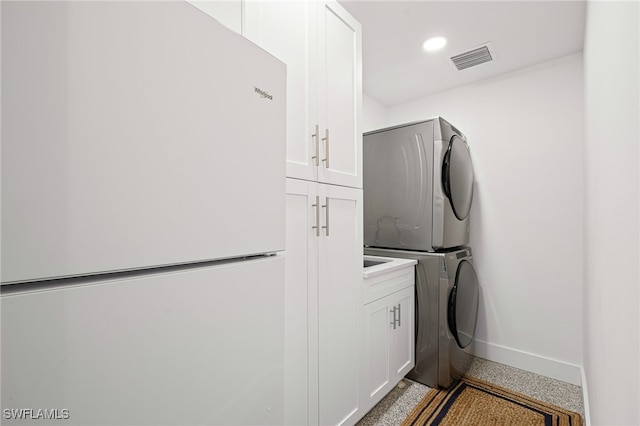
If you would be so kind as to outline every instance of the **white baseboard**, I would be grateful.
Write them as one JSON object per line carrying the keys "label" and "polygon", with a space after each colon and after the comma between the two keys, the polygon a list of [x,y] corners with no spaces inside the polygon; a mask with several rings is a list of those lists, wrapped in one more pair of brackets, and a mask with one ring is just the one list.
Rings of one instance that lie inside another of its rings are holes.
{"label": "white baseboard", "polygon": [[591,426],[589,400],[588,396],[587,383],[584,367],[533,354],[502,346],[475,339],[474,344],[474,355],[492,361],[500,363],[562,381],[580,386],[582,391],[584,410],[584,422],[585,426]]}
{"label": "white baseboard", "polygon": [[584,373],[581,366],[576,365],[537,355],[506,347],[482,341],[476,339],[473,353],[477,356],[492,361],[535,373],[558,380],[577,385],[582,386]]}
{"label": "white baseboard", "polygon": [[583,395],[584,415],[585,426],[591,426],[589,400],[588,395],[586,375],[583,367],[580,367],[581,373],[581,386]]}

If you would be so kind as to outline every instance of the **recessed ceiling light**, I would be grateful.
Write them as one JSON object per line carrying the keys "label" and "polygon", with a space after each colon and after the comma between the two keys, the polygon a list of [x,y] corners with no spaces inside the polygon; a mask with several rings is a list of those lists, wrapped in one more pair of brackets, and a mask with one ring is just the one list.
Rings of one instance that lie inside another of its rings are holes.
{"label": "recessed ceiling light", "polygon": [[446,38],[442,37],[434,37],[427,40],[423,43],[423,49],[426,51],[434,51],[438,50],[442,48],[446,45],[447,41]]}

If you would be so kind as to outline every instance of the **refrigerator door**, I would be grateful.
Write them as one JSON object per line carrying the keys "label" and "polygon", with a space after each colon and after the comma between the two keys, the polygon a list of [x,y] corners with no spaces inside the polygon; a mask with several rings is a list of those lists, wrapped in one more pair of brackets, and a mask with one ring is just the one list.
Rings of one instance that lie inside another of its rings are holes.
{"label": "refrigerator door", "polygon": [[406,126],[365,134],[363,147],[364,211],[364,242],[366,246],[428,251],[432,250],[433,170],[433,120]]}
{"label": "refrigerator door", "polygon": [[[203,267],[184,268],[167,273],[146,274],[120,279],[90,281],[66,287],[4,295],[1,299],[1,331],[2,407],[18,409],[31,406],[35,417],[38,408],[55,410],[64,421],[41,422],[46,424],[85,425],[282,425],[284,418],[284,257],[271,256],[254,260]],[[3,419],[3,425],[28,424],[14,417]]]}
{"label": "refrigerator door", "polygon": [[286,65],[186,2],[2,2],[2,283],[9,283],[228,258],[283,250],[285,237],[285,133]]}

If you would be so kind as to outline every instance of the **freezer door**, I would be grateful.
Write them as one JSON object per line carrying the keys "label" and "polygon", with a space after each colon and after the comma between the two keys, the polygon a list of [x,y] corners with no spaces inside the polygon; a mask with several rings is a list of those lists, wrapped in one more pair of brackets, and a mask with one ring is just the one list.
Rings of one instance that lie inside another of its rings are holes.
{"label": "freezer door", "polygon": [[7,283],[235,257],[284,250],[285,190],[285,65],[261,49],[186,2],[6,2],[2,4],[2,283]]}
{"label": "freezer door", "polygon": [[[72,425],[282,425],[284,418],[284,257],[272,256],[255,260],[91,282],[66,287],[6,295],[1,298],[1,329],[2,407],[9,409],[39,408],[56,409],[59,416],[69,416],[59,424]],[[28,423],[10,416],[3,418],[3,425],[23,425]]]}
{"label": "freezer door", "polygon": [[433,120],[365,135],[363,148],[364,210],[364,237],[365,245],[376,247],[394,248],[410,250],[432,250],[433,168]]}

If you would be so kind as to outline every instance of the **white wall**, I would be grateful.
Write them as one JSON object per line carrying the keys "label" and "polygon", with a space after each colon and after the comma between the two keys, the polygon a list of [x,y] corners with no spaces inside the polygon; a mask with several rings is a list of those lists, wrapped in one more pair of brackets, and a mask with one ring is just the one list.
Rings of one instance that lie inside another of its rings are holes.
{"label": "white wall", "polygon": [[585,46],[584,50],[585,72],[585,315],[584,367],[589,396],[591,420],[593,425],[640,425],[640,316],[640,273],[639,268],[640,206],[639,148],[640,132],[640,33],[640,8],[638,2],[596,2],[588,2]]}
{"label": "white wall", "polygon": [[383,128],[387,126],[387,108],[375,99],[363,93],[363,133],[366,132]]}
{"label": "white wall", "polygon": [[580,383],[580,368],[582,362],[583,232],[583,55],[579,53],[511,73],[388,108],[388,126],[438,115],[443,116],[468,136],[476,180],[474,203],[472,208],[470,242],[481,287],[481,293],[476,352],[479,356],[574,383]]}

